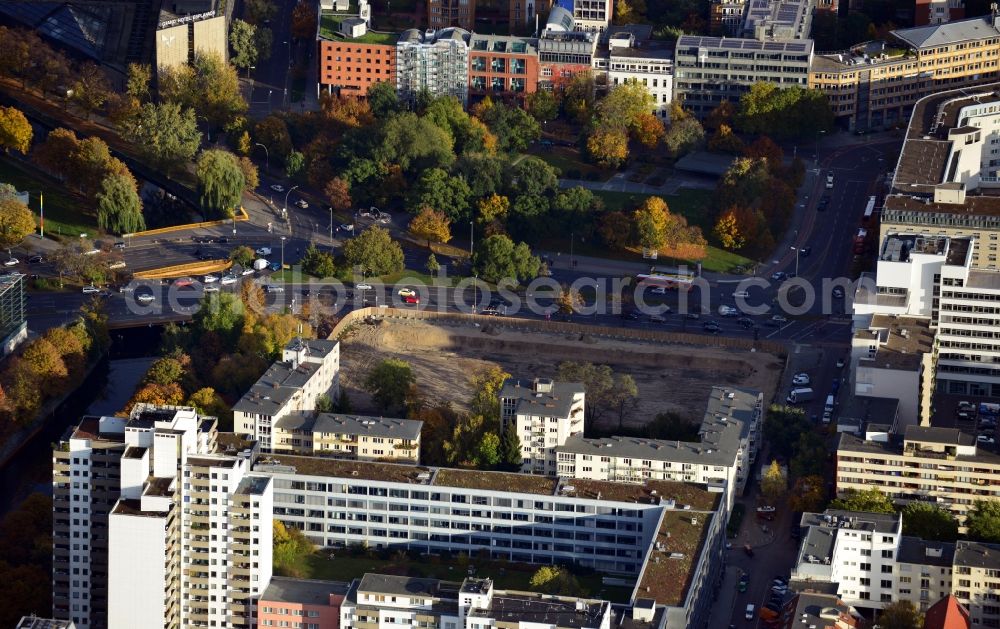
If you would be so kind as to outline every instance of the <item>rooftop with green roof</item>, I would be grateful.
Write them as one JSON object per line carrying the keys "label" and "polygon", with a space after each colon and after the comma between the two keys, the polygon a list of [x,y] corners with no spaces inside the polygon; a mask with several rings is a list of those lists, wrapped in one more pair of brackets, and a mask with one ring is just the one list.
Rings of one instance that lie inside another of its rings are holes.
{"label": "rooftop with green roof", "polygon": [[319,24],[319,36],[324,39],[335,41],[342,41],[356,43],[379,44],[394,45],[398,38],[398,33],[380,32],[368,30],[361,37],[351,38],[340,32],[341,23],[346,19],[353,17],[358,17],[358,8],[356,2],[352,2],[347,12],[340,12],[325,10],[321,12]]}

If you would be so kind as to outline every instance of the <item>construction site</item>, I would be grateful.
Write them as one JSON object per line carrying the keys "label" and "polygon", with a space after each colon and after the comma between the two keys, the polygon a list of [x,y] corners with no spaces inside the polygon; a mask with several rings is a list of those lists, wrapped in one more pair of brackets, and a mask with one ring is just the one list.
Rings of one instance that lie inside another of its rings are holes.
{"label": "construction site", "polygon": [[[429,404],[448,403],[458,410],[466,410],[473,396],[472,379],[477,372],[495,365],[517,378],[556,378],[560,362],[589,362],[609,365],[615,373],[628,373],[634,378],[638,391],[637,405],[623,425],[638,429],[662,412],[672,412],[696,422],[701,420],[710,387],[717,385],[745,387],[763,391],[765,400],[773,399],[784,365],[784,357],[775,353],[714,346],[638,341],[572,332],[536,331],[453,321],[386,318],[352,325],[342,337],[342,384],[356,412],[379,414],[363,385],[371,369],[388,357],[406,361],[411,365],[417,385]],[[608,417],[598,422],[597,428],[615,428],[618,420]]]}

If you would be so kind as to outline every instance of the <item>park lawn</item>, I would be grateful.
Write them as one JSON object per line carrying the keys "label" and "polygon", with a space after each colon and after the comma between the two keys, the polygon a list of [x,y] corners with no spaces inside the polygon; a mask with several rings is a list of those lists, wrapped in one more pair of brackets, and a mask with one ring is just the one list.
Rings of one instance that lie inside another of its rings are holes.
{"label": "park lawn", "polygon": [[0,182],[9,183],[19,191],[30,191],[30,208],[34,213],[38,214],[38,191],[42,191],[44,196],[45,228],[46,234],[57,239],[62,236],[78,237],[82,232],[94,237],[98,231],[95,215],[83,213],[83,202],[63,186],[44,176],[31,172],[13,160],[0,157]]}
{"label": "park lawn", "polygon": [[[331,560],[322,553],[313,553],[295,566],[302,578],[349,582],[368,573],[389,574],[456,581],[461,581],[467,576],[466,565],[475,566],[477,575],[492,578],[497,589],[533,591],[529,580],[538,567],[495,561],[485,561],[473,558],[466,564],[456,560],[447,561],[434,557],[426,557],[417,562],[407,557],[384,559],[352,556],[346,551],[336,551]],[[631,594],[631,588],[602,585],[601,574],[593,573],[577,577],[586,595],[594,596],[617,603],[627,602]]]}
{"label": "park lawn", "polygon": [[602,169],[595,165],[583,161],[580,157],[578,150],[563,146],[546,146],[536,143],[530,150],[528,154],[539,158],[560,171],[560,177],[571,179],[583,179],[595,181],[608,181],[615,171]]}

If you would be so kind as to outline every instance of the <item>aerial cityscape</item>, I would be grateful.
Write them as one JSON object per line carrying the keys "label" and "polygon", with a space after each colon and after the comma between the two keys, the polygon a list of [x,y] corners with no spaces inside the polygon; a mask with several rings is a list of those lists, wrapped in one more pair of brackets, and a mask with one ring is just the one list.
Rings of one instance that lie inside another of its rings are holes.
{"label": "aerial cityscape", "polygon": [[0,0],[0,576],[11,590],[0,604],[0,627],[31,629],[973,629],[1000,627],[1000,7],[981,0],[324,0]]}

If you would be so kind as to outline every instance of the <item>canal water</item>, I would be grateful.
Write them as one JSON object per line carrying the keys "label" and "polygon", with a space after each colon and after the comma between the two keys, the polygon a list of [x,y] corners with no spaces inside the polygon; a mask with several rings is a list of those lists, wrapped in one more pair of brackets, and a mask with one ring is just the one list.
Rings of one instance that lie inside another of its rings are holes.
{"label": "canal water", "polygon": [[0,470],[0,515],[6,514],[34,491],[51,494],[51,459],[52,445],[60,439],[69,427],[75,425],[84,414],[110,415],[121,409],[131,396],[137,384],[156,357],[162,330],[159,326],[112,331],[112,346],[107,358],[95,367],[88,378],[58,407],[44,427],[12,457]]}

